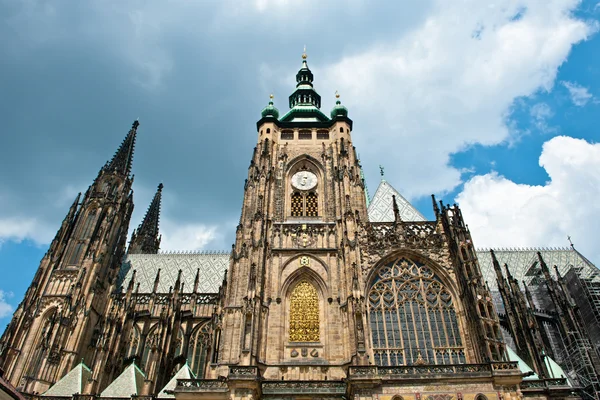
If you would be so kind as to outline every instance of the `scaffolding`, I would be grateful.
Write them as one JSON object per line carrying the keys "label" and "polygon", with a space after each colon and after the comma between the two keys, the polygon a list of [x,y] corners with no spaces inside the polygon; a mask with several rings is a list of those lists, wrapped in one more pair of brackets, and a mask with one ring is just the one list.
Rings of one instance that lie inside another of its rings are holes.
{"label": "scaffolding", "polygon": [[580,387],[582,398],[588,400],[600,400],[600,379],[594,367],[594,358],[598,358],[588,339],[580,335],[576,332],[569,332],[567,340],[562,340],[565,345],[558,358],[562,360],[561,366],[568,376],[566,377],[570,382],[573,387]]}

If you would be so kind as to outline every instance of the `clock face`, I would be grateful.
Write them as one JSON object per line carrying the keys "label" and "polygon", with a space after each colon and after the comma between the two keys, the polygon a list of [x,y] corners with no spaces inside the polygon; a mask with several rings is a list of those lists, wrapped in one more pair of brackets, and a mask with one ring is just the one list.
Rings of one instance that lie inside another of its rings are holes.
{"label": "clock face", "polygon": [[314,173],[307,171],[299,171],[292,176],[291,181],[293,187],[300,190],[309,190],[313,188],[317,185],[317,177]]}

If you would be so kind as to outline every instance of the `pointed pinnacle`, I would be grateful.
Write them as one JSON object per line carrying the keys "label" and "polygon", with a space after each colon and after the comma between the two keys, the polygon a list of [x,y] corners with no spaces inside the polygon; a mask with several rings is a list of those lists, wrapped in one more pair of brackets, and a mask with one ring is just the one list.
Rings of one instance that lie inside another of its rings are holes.
{"label": "pointed pinnacle", "polygon": [[104,170],[107,172],[111,172],[115,171],[123,175],[128,176],[130,175],[137,131],[139,125],[139,121],[135,120],[130,130],[110,162],[105,165]]}
{"label": "pointed pinnacle", "polygon": [[141,224],[140,224],[135,232],[135,237],[132,237],[132,241],[129,252],[132,254],[138,253],[145,254],[155,254],[158,252],[160,243],[159,232],[159,225],[161,201],[163,185],[161,182],[149,207]]}

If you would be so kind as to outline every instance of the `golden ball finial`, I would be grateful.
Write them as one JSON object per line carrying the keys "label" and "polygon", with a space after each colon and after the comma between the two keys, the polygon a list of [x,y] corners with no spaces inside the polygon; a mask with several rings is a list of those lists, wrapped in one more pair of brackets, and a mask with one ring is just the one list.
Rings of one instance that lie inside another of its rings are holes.
{"label": "golden ball finial", "polygon": [[335,96],[335,97],[339,99],[340,97],[340,95],[338,91],[336,89]]}
{"label": "golden ball finial", "polygon": [[271,95],[269,96],[271,100],[275,97],[274,96],[273,94],[269,94]]}
{"label": "golden ball finial", "polygon": [[306,49],[306,45],[304,45],[304,51],[303,49],[302,59],[305,60],[307,59]]}

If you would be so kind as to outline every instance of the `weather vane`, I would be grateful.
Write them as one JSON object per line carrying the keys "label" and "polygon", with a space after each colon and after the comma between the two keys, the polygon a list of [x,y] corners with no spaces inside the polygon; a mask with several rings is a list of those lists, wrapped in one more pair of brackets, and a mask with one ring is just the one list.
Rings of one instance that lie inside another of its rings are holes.
{"label": "weather vane", "polygon": [[384,167],[381,165],[379,165],[380,173],[380,174],[383,178],[384,174]]}

